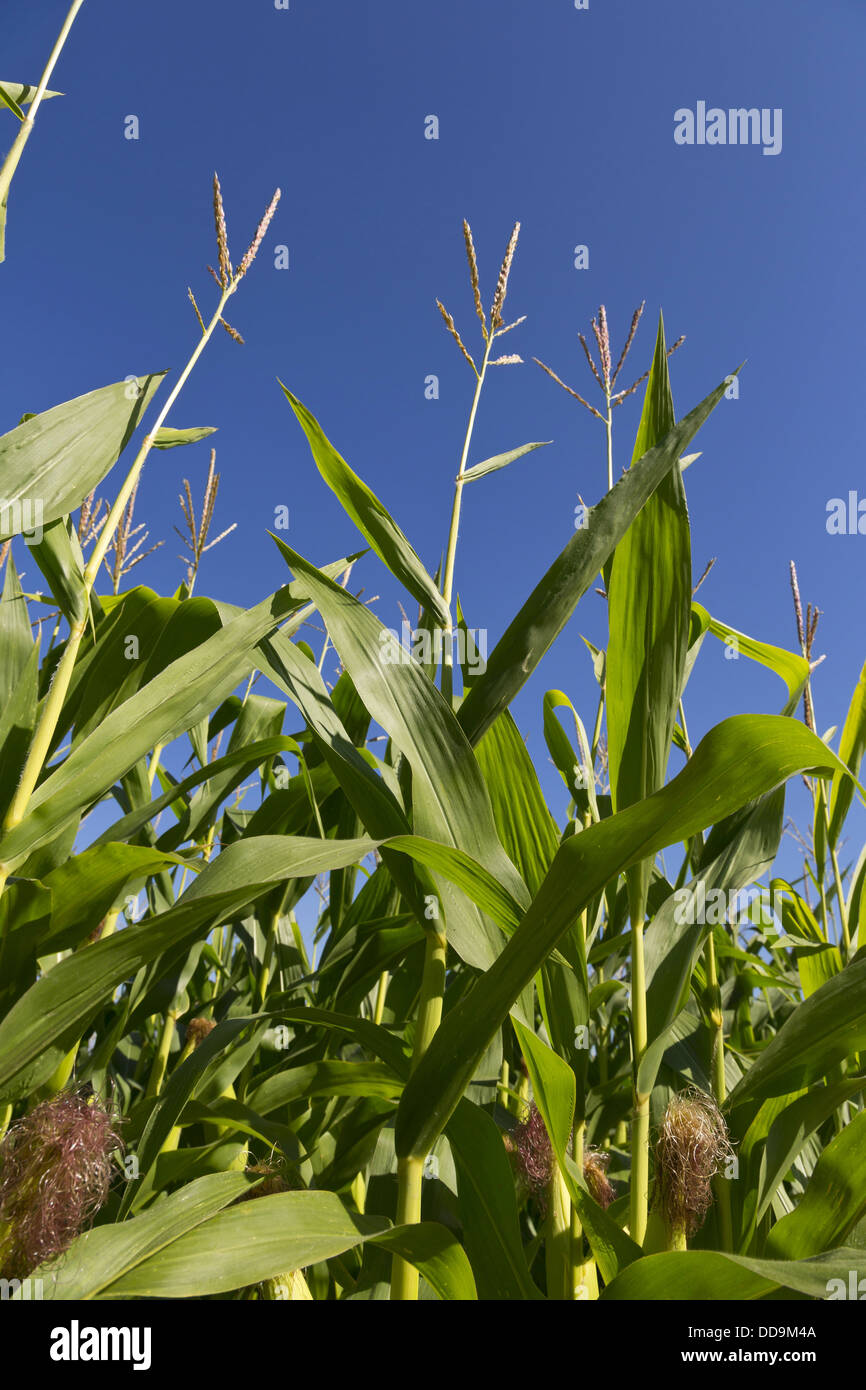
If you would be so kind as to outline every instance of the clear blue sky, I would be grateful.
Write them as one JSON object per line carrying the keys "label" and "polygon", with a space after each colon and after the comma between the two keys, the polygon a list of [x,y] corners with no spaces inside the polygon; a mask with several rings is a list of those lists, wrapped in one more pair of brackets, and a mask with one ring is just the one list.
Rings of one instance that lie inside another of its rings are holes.
{"label": "clear blue sky", "polygon": [[[569,536],[578,492],[594,503],[605,481],[602,427],[531,364],[540,356],[585,395],[594,390],[576,337],[604,301],[616,348],[639,300],[648,306],[628,368],[646,368],[661,306],[670,339],[688,334],[671,365],[675,405],[683,414],[745,358],[739,401],[723,401],[698,439],[704,455],[686,475],[696,576],[712,555],[719,561],[699,597],[715,616],[768,642],[795,645],[787,562],[797,560],[804,597],[824,609],[816,650],[828,654],[814,681],[819,726],[841,725],[864,655],[863,580],[866,537],[826,534],[827,500],[866,488],[862,446],[864,192],[862,80],[866,16],[861,0],[733,0],[721,7],[681,0],[594,0],[581,12],[569,0],[293,1],[286,12],[267,0],[149,0],[147,6],[87,0],[51,84],[67,95],[44,106],[10,196],[4,288],[3,430],[21,417],[130,374],[181,366],[197,334],[185,287],[212,303],[210,176],[219,169],[236,261],[276,184],[284,196],[261,257],[230,307],[246,347],[219,336],[169,423],[218,425],[219,524],[239,527],[202,567],[199,591],[249,605],[284,582],[285,570],[266,532],[280,503],[291,507],[290,543],[319,564],[358,547],[357,534],[320,478],[275,378],[280,376],[317,416],[339,450],[385,501],[431,569],[443,545],[473,377],[434,308],[438,296],[477,342],[460,226],[471,221],[487,300],[513,221],[523,226],[509,291],[508,310],[529,317],[503,344],[528,364],[494,372],[482,402],[471,462],[535,438],[556,443],[468,489],[456,582],[470,625],[488,628],[491,645]],[[537,763],[546,764],[539,707],[546,688],[563,687],[591,722],[596,688],[580,633],[604,642],[604,601],[590,594],[513,709]],[[781,709],[785,689],[775,678],[707,641],[686,701],[692,740],[731,712]],[[209,445],[151,456],[140,495],[140,517],[166,546],[134,572],[136,580],[171,589],[183,575],[173,528],[182,476],[201,491]],[[697,105],[783,109],[783,150],[773,157],[754,146],[677,146],[673,112]],[[67,7],[66,0],[4,5],[1,79],[35,82]],[[397,588],[373,556],[355,571],[383,621],[398,626]],[[628,460],[639,414],[639,395],[616,411],[615,472]],[[551,768],[544,780],[559,815],[566,801]],[[589,270],[573,268],[575,244],[589,246]],[[289,246],[290,270],[275,269],[273,247]],[[424,140],[425,116],[439,116],[440,139]],[[425,400],[425,376],[440,377],[440,400]],[[139,117],[140,139],[124,139],[126,116]]]}

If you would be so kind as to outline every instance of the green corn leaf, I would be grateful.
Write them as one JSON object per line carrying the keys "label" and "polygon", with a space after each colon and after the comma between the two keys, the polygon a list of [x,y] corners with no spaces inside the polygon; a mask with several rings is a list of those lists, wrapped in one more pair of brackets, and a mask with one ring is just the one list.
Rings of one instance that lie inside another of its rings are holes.
{"label": "green corn leaf", "polygon": [[204,1298],[252,1285],[335,1257],[371,1239],[414,1264],[441,1299],[474,1299],[477,1294],[467,1258],[453,1235],[443,1227],[429,1222],[391,1228],[383,1219],[352,1214],[332,1191],[285,1192],[237,1204],[237,1199],[254,1186],[241,1174],[221,1174],[191,1182],[153,1208],[119,1225],[104,1226],[77,1238],[59,1267],[46,1266],[45,1297],[64,1300],[162,1298]]}
{"label": "green corn leaf", "polygon": [[[488,790],[467,739],[442,696],[415,661],[408,661],[395,636],[387,631],[370,610],[278,540],[279,548],[302,588],[322,614],[332,640],[367,710],[389,735],[411,764],[415,834],[462,850],[495,877],[519,904],[528,905],[529,896],[524,883],[498,841]],[[496,956],[502,941],[497,929],[446,882],[437,880],[451,944],[467,963],[484,969]]]}
{"label": "green corn leaf", "polygon": [[10,553],[7,561],[0,604],[0,650],[2,657],[0,664],[0,717],[5,709],[29,661],[34,645],[26,601],[22,590],[14,560]]}
{"label": "green corn leaf", "polygon": [[44,529],[41,540],[27,542],[29,549],[47,582],[51,593],[63,616],[72,625],[89,611],[84,573],[84,560],[78,536],[68,517],[62,517],[48,524]]}
{"label": "green corn leaf", "polygon": [[641,1250],[592,1199],[576,1166],[568,1155],[576,1099],[575,1078],[569,1065],[532,1032],[513,1019],[513,1023],[532,1084],[534,1097],[545,1124],[562,1174],[578,1213],[603,1278],[608,1284],[633,1260],[640,1258]]}
{"label": "green corn leaf", "polygon": [[[839,743],[839,757],[855,778],[859,776],[859,771],[866,748],[866,665],[864,663],[848,710]],[[835,847],[853,798],[854,788],[851,778],[841,771],[834,775],[830,786],[828,843],[831,848]]]}
{"label": "green corn leaf", "polygon": [[[623,810],[663,786],[684,676],[690,626],[692,577],[689,520],[679,463],[667,472],[614,551],[607,582],[610,632],[606,657],[607,730],[611,793],[614,811]],[[663,324],[661,319],[631,466],[668,436],[675,426]],[[629,900],[632,922],[643,922],[651,865],[645,860],[629,874]]]}
{"label": "green corn leaf", "polygon": [[0,853],[5,864],[19,863],[22,857],[50,840],[74,815],[96,800],[157,743],[170,741],[231,692],[252,667],[254,646],[291,616],[300,625],[302,604],[288,586],[233,620],[193,650],[172,663],[121,706],[113,710],[91,734],[79,744],[62,765],[41,783],[29,802],[28,814],[0,843]]}
{"label": "green corn leaf", "polygon": [[19,105],[6,86],[0,83],[0,102],[8,108],[15,115],[18,120],[23,122],[25,118],[24,113]]}
{"label": "green corn leaf", "polygon": [[337,497],[344,509],[383,562],[422,606],[429,609],[443,626],[451,625],[448,610],[435,584],[407,539],[382,503],[330,444],[317,421],[295,396],[280,382],[281,387],[306,435],[316,464],[322,477]]}
{"label": "green corn leaf", "polygon": [[513,1173],[504,1147],[502,1135],[493,1120],[479,1107],[464,1099],[459,1104],[450,1119],[446,1131],[457,1169],[458,1201],[464,1240],[481,1299],[538,1300],[542,1297],[528,1270],[522,1245]]}
{"label": "green corn leaf", "polygon": [[692,610],[700,623],[702,631],[709,631],[727,645],[728,649],[743,655],[772,671],[782,679],[788,689],[788,701],[782,713],[793,715],[809,674],[809,663],[802,656],[772,645],[758,641],[714,618],[699,603],[692,603]]}
{"label": "green corn leaf", "polygon": [[191,1054],[171,1075],[149,1116],[136,1148],[138,1163],[138,1176],[127,1183],[118,1213],[118,1220],[137,1209],[152,1190],[152,1184],[149,1180],[153,1166],[168,1136],[201,1077],[214,1058],[251,1024],[252,1020],[247,1018],[231,1018],[218,1023],[211,1033],[201,1041]]}
{"label": "green corn leaf", "polygon": [[619,480],[589,513],[586,526],[577,530],[522,607],[488,658],[486,671],[477,679],[462,704],[457,718],[473,746],[496,718],[506,709],[565,626],[583,594],[589,589],[637,515],[723,396],[727,385],[724,381]]}
{"label": "green corn leaf", "polygon": [[29,533],[72,512],[103,479],[124,450],[166,372],[161,372],[111,385],[76,398],[31,417],[0,438],[0,474],[3,480],[4,509],[0,513],[0,542],[19,533]]}
{"label": "green corn leaf", "polygon": [[193,427],[182,429],[162,426],[156,433],[153,439],[153,447],[164,450],[197,442],[216,432],[217,427]]}
{"label": "green corn leaf", "polygon": [[505,467],[525,455],[552,442],[553,441],[540,441],[526,444],[513,450],[492,457],[467,469],[463,475],[463,482],[469,482]]}
{"label": "green corn leaf", "polygon": [[[0,95],[11,99],[19,108],[29,104],[33,99],[37,90],[37,84],[24,84],[12,82],[3,82],[0,86]],[[62,93],[46,89],[43,93],[43,100],[63,95]]]}
{"label": "green corn leaf", "polygon": [[405,1090],[397,1117],[396,1144],[399,1156],[426,1154],[452,1112],[492,1036],[557,942],[597,892],[618,873],[672,843],[689,837],[807,767],[829,774],[838,763],[832,752],[800,723],[780,716],[740,715],[723,722],[707,734],[682,772],[666,787],[645,800],[565,841],[518,929],[492,967],[446,1017]]}
{"label": "green corn leaf", "polygon": [[745,1301],[770,1297],[778,1290],[789,1290],[813,1299],[825,1299],[832,1294],[831,1281],[840,1281],[846,1291],[849,1287],[851,1270],[859,1277],[866,1273],[866,1251],[841,1248],[804,1261],[763,1260],[711,1251],[682,1251],[648,1256],[625,1269],[601,1294],[602,1299],[626,1300],[705,1301],[710,1300]]}
{"label": "green corn leaf", "polygon": [[203,1223],[255,1186],[243,1173],[221,1173],[197,1179],[168,1196],[157,1206],[130,1221],[98,1227],[79,1236],[61,1262],[51,1261],[34,1273],[43,1279],[45,1299],[89,1300],[111,1296],[111,1288],[117,1280]]}
{"label": "green corn leaf", "polygon": [[825,1076],[835,1065],[866,1048],[866,958],[851,963],[808,998],[789,1016],[759,1055],[728,1099],[731,1109],[748,1101],[763,1100],[772,1096],[783,1095],[807,1086]]}
{"label": "green corn leaf", "polygon": [[314,874],[357,861],[376,847],[370,840],[338,841],[275,836],[242,840],[225,848],[169,910],[96,943],[60,962],[30,988],[0,1022],[0,1097],[21,1096],[47,1079],[80,1036],[97,1009],[112,998],[116,987],[171,948],[188,947],[233,914],[239,912],[276,885],[291,878]]}
{"label": "green corn leaf", "polygon": [[[807,1139],[850,1097],[866,1086],[864,1077],[856,1077],[832,1086],[820,1086],[809,1093],[793,1099],[770,1123],[761,1157],[760,1172],[755,1194],[756,1205],[755,1222],[760,1222],[785,1175],[798,1157]],[[771,1234],[772,1253],[798,1258],[813,1251],[788,1246],[784,1232],[779,1231],[779,1243],[776,1238],[777,1226]],[[835,1178],[827,1173],[829,1187],[833,1187],[840,1175],[845,1186],[848,1182],[848,1174],[837,1174]],[[743,1147],[747,1144],[759,1123],[757,1119],[747,1133]],[[817,1206],[816,1197],[823,1181],[822,1177],[810,1201]],[[866,1190],[861,1173],[860,1182],[861,1190]],[[827,1240],[822,1248],[827,1248],[833,1241]],[[838,1171],[838,1161],[831,1166]],[[816,1181],[814,1173],[809,1187]]]}

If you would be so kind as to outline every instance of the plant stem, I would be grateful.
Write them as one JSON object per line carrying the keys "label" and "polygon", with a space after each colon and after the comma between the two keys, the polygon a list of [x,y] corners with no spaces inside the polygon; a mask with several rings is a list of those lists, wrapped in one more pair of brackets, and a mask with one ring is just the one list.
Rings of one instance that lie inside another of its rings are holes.
{"label": "plant stem", "polygon": [[510,1069],[507,1060],[503,1059],[501,1066],[499,1082],[497,1087],[499,1095],[499,1103],[507,1112],[510,1108],[509,1100],[510,1082]]}
{"label": "plant stem", "polygon": [[[398,1161],[398,1184],[397,1225],[412,1224],[420,1219],[424,1161],[424,1156],[403,1158]],[[390,1297],[392,1301],[416,1301],[418,1296],[419,1275],[416,1268],[396,1255],[393,1261]]]}
{"label": "plant stem", "polygon": [[390,976],[388,971],[383,971],[379,978],[374,1010],[374,1023],[381,1026],[385,1005],[387,992]]}
{"label": "plant stem", "polygon": [[[720,1108],[724,1105],[726,1098],[724,1023],[720,988],[718,978],[714,936],[711,929],[706,944],[708,989],[712,1035],[712,1075],[714,1096]],[[714,1183],[718,1204],[722,1249],[729,1252],[733,1250],[733,1229],[730,1194],[727,1177],[721,1173]]]}
{"label": "plant stem", "polygon": [[682,1226],[668,1228],[667,1239],[667,1249],[669,1252],[678,1251],[688,1251],[686,1232]]}
{"label": "plant stem", "polygon": [[453,621],[450,616],[455,566],[465,474],[477,412],[495,334],[491,332],[486,343],[484,356],[477,379],[455,486],[441,592],[449,613],[449,623],[444,633],[442,679],[442,692],[450,702],[453,690],[453,658],[452,645]]}
{"label": "plant stem", "polygon": [[[411,1070],[415,1069],[426,1052],[441,1020],[445,981],[447,944],[444,933],[428,927],[425,944],[425,957]],[[397,1224],[417,1224],[421,1219],[423,1173],[426,1154],[403,1157],[398,1161],[398,1187]],[[409,1301],[417,1300],[419,1277],[417,1269],[399,1257],[394,1256],[390,1299]]]}
{"label": "plant stem", "polygon": [[147,1097],[157,1097],[160,1093],[163,1081],[165,1077],[172,1045],[175,1035],[177,1014],[169,1009],[164,1018],[162,1030],[158,1047],[149,1079],[146,1093]]}
{"label": "plant stem", "polygon": [[613,486],[613,466],[612,443],[612,407],[609,389],[606,392],[606,405],[607,413],[605,422],[607,441],[607,461],[608,491],[612,490]]}
{"label": "plant stem", "polygon": [[[34,733],[18,786],[3,823],[2,831],[6,835],[22,821],[46,760],[70,685],[77,656],[87,627],[90,599],[103,559],[158,432],[175,402],[219,321],[228,298],[237,286],[234,280],[223,290],[216,310],[161,410],[154,425],[144,438],[134,462],[117,496],[99,535],[84,573],[84,615],[73,624]],[[0,864],[0,894],[11,871],[10,866]]]}
{"label": "plant stem", "polygon": [[545,1240],[545,1264],[548,1299],[572,1301],[573,1295],[572,1225],[571,1200],[564,1179],[557,1163],[550,1186],[549,1199],[550,1203]]}
{"label": "plant stem", "polygon": [[632,1044],[634,1073],[633,1094],[634,1105],[631,1132],[630,1231],[631,1238],[641,1246],[646,1234],[649,1194],[649,1113],[650,1096],[639,1092],[637,1083],[639,1066],[647,1046],[646,974],[644,948],[644,892],[639,892],[639,908],[633,914],[631,937],[632,974],[631,987]]}
{"label": "plant stem", "polygon": [[33,128],[36,116],[53,71],[78,12],[85,0],[73,0],[72,4],[53,48],[24,121],[20,123],[18,133],[0,168],[0,205],[7,197],[11,181]]}

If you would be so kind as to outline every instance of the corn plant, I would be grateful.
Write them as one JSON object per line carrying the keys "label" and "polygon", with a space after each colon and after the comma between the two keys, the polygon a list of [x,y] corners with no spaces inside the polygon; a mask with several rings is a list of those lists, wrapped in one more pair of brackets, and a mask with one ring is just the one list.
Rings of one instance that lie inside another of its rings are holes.
{"label": "corn plant", "polygon": [[[319,473],[359,532],[359,552],[319,566],[274,534],[287,582],[247,610],[202,595],[211,533],[219,479],[213,453],[200,514],[183,480],[183,580],[164,596],[138,582],[146,537],[132,512],[149,451],[194,446],[213,430],[166,423],[194,369],[224,317],[277,212],[277,191],[237,268],[232,266],[220,182],[213,178],[217,303],[208,317],[189,290],[200,336],[160,408],[163,374],[143,374],[26,417],[0,437],[4,574],[0,618],[0,1278],[40,1277],[49,1299],[560,1300],[829,1297],[835,1281],[864,1276],[866,965],[859,939],[866,908],[866,850],[852,855],[844,835],[866,744],[866,666],[836,745],[817,733],[812,653],[817,617],[794,588],[799,650],[787,651],[747,635],[696,602],[684,476],[692,443],[724,394],[729,374],[677,419],[662,318],[648,367],[627,390],[614,390],[642,317],[638,309],[615,368],[604,307],[592,322],[599,362],[581,338],[605,411],[566,387],[605,424],[606,487],[534,585],[515,594],[515,615],[482,662],[456,588],[463,490],[540,447],[526,443],[473,463],[474,426],[488,369],[521,363],[493,345],[520,323],[503,319],[520,229],[513,230],[487,309],[470,225],[463,230],[482,350],[474,355],[448,309],[439,310],[475,377],[439,572],[432,573],[385,504],[351,467],[289,385],[280,387]],[[589,648],[599,686],[597,709],[580,713],[566,691],[548,690],[538,702],[546,753],[567,793],[566,815],[556,816],[510,707],[602,576],[607,645]],[[687,684],[707,638],[731,644],[785,683],[782,711],[724,718],[693,749],[686,725]],[[383,565],[420,613],[409,652],[348,577]],[[788,781],[805,777],[814,809],[796,882],[778,872]],[[614,480],[612,412],[646,383],[630,465]],[[47,589],[21,587],[22,543]],[[119,463],[122,479],[111,502],[95,500]],[[318,659],[306,637],[313,621],[325,627]]]}

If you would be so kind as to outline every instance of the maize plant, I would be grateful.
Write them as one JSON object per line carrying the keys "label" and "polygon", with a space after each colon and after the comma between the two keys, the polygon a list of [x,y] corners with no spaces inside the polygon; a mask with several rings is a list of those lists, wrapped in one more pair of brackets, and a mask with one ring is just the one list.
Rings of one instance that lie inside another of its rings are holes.
{"label": "maize plant", "polygon": [[[192,290],[188,363],[173,380],[148,370],[20,419],[9,400],[0,448],[2,584],[0,620],[0,1278],[41,1280],[45,1299],[484,1300],[825,1299],[836,1281],[866,1276],[866,886],[866,850],[852,854],[845,833],[866,746],[866,666],[836,739],[818,735],[812,649],[818,613],[803,606],[792,567],[797,641],[789,652],[750,635],[696,601],[685,483],[699,432],[721,399],[736,363],[708,362],[706,395],[683,415],[674,411],[665,323],[631,385],[619,375],[637,347],[640,306],[617,354],[603,306],[581,340],[601,408],[564,386],[605,428],[597,495],[534,584],[509,576],[513,617],[482,660],[459,595],[464,490],[542,446],[535,440],[476,461],[473,433],[489,373],[522,363],[498,341],[523,326],[504,312],[519,254],[516,225],[487,298],[472,232],[463,224],[476,331],[438,307],[473,380],[467,431],[441,474],[455,479],[440,568],[426,565],[386,505],[343,457],[311,410],[281,382],[286,432],[302,431],[311,455],[310,485],[329,487],[358,531],[358,551],[316,564],[277,533],[261,537],[285,572],[281,586],[248,609],[203,594],[218,501],[214,454],[200,507],[182,481],[182,579],[171,593],[138,582],[149,536],[134,514],[138,484],[152,451],[195,447],[214,427],[185,425],[179,401],[193,369],[205,383],[215,330],[242,336],[224,316],[278,212],[278,190],[235,267],[219,181],[214,177],[215,288]],[[692,748],[686,717],[689,680],[706,644],[720,641],[773,672],[785,687],[773,709],[723,718]],[[607,609],[606,645],[591,647],[598,702],[580,711],[565,690],[537,692],[545,749],[533,762],[511,706],[557,641],[582,661],[580,602],[598,587]],[[778,864],[790,780],[805,779],[813,804],[800,878],[784,878]],[[410,648],[352,585],[382,568],[419,613]],[[629,466],[614,479],[612,433],[618,405],[642,402]],[[5,83],[3,119],[22,121],[32,89]],[[545,789],[551,762],[565,789],[566,815],[556,815]],[[10,151],[0,184],[4,197],[27,136]],[[326,633],[319,654],[307,640],[315,623]]]}

